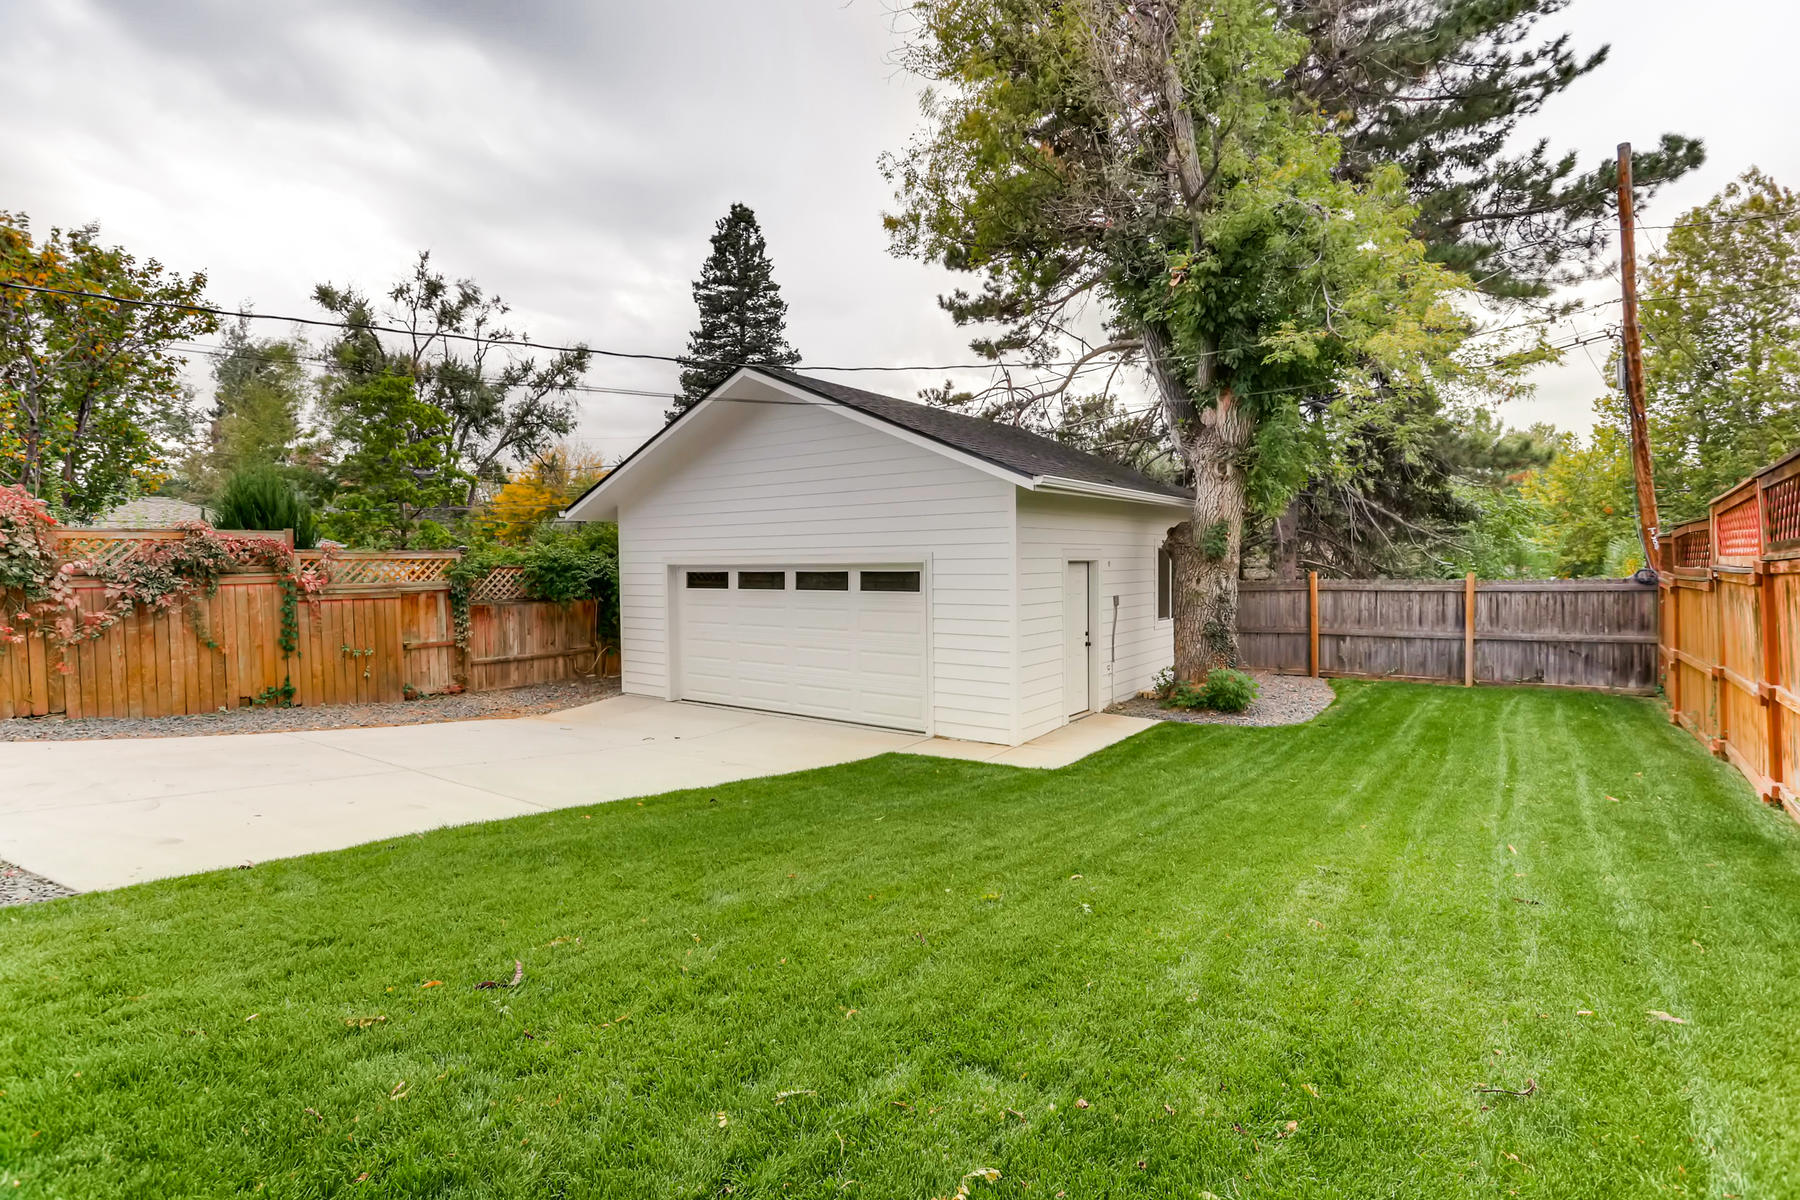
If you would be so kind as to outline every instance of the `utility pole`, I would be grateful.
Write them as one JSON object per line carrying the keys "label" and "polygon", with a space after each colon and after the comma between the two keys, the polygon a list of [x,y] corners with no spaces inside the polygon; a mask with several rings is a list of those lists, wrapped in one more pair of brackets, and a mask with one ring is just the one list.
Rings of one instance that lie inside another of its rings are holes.
{"label": "utility pole", "polygon": [[1638,313],[1631,151],[1629,142],[1618,145],[1617,191],[1620,234],[1620,258],[1623,311],[1622,331],[1624,375],[1631,455],[1640,534],[1648,568],[1661,570],[1663,566],[1659,537],[1659,519],[1649,441]]}

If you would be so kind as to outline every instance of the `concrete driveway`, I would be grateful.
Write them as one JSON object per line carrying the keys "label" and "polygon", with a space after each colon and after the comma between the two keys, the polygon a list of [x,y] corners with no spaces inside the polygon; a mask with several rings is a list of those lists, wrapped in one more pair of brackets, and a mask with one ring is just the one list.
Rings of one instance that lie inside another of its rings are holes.
{"label": "concrete driveway", "polygon": [[1023,746],[1008,748],[737,710],[622,696],[563,712],[531,717],[380,728],[239,735],[0,744],[0,858],[82,891],[354,845],[457,823],[487,820],[826,766],[896,751],[981,759],[1029,767],[1059,768],[1154,723],[1105,713],[1092,716]]}

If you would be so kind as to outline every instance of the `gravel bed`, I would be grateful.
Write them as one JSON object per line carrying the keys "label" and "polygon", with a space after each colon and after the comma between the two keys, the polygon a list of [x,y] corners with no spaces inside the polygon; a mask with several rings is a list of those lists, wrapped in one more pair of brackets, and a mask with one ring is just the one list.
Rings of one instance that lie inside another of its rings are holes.
{"label": "gravel bed", "polygon": [[76,894],[73,890],[0,859],[0,907],[43,901]]}
{"label": "gravel bed", "polygon": [[586,704],[618,694],[618,678],[583,677],[511,689],[424,697],[416,700],[374,704],[281,708],[240,708],[221,712],[148,718],[17,718],[0,722],[0,741],[78,740],[258,733],[405,725],[541,714]]}
{"label": "gravel bed", "polygon": [[1106,711],[1136,717],[1199,724],[1217,724],[1247,726],[1274,726],[1305,723],[1323,712],[1333,700],[1334,694],[1326,679],[1257,671],[1252,673],[1258,685],[1258,697],[1246,711],[1235,714],[1207,711],[1187,711],[1162,708],[1154,699],[1138,697],[1116,704]]}

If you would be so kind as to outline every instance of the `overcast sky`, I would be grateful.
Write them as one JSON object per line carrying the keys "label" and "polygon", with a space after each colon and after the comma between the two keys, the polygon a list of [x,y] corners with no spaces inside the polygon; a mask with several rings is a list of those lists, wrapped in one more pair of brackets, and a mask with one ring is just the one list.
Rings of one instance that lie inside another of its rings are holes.
{"label": "overcast sky", "polygon": [[[319,315],[307,297],[318,280],[382,291],[427,247],[441,269],[501,293],[534,338],[631,351],[678,354],[696,317],[689,292],[715,221],[736,200],[758,212],[790,311],[789,336],[810,365],[967,363],[966,341],[934,304],[951,281],[943,271],[889,257],[879,215],[890,198],[876,161],[918,127],[917,84],[892,65],[896,38],[887,0],[660,0],[654,3],[480,3],[475,0],[291,0],[279,5],[226,0],[0,0],[1,208],[27,214],[39,230],[99,220],[106,239],[181,270],[205,270],[214,302],[282,314]],[[1583,51],[1611,41],[1611,63],[1564,94],[1533,131],[1596,161],[1623,139],[1650,146],[1664,130],[1705,138],[1708,166],[1659,198],[1643,219],[1667,222],[1752,164],[1800,186],[1791,49],[1800,39],[1800,6],[1789,0],[1576,0],[1557,22]],[[1511,424],[1542,420],[1586,430],[1604,345],[1540,373],[1538,396],[1502,407]],[[595,393],[582,396],[581,438],[612,458],[658,428],[666,401]],[[598,359],[588,384],[672,391],[676,368]],[[906,396],[945,372],[833,377]],[[1616,308],[1573,320],[1571,333],[1616,321]]]}

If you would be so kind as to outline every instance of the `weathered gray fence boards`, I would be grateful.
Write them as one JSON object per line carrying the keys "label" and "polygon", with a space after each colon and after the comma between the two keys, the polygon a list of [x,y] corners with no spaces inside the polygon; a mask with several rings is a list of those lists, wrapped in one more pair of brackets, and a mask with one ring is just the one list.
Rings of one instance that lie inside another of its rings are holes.
{"label": "weathered gray fence boards", "polygon": [[[1317,670],[1320,675],[1464,682],[1469,629],[1465,581],[1325,580],[1317,580],[1317,613],[1311,612],[1308,583],[1245,582],[1240,588],[1240,653],[1250,667],[1287,673],[1310,671],[1311,620],[1317,623]],[[1530,683],[1648,693],[1656,686],[1657,589],[1626,580],[1477,582],[1473,612],[1474,680],[1479,683]]]}

